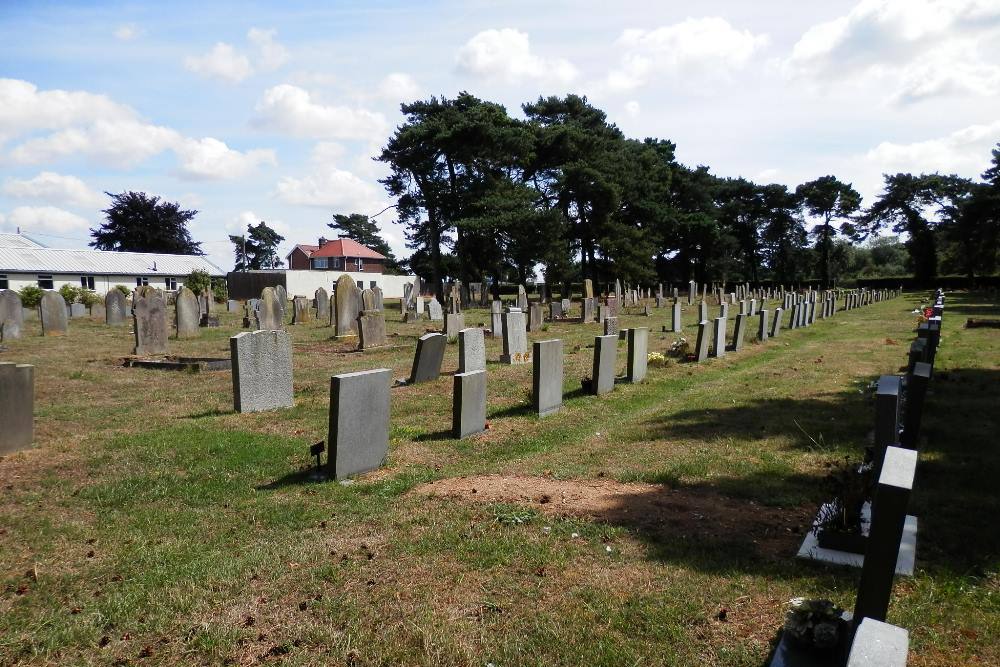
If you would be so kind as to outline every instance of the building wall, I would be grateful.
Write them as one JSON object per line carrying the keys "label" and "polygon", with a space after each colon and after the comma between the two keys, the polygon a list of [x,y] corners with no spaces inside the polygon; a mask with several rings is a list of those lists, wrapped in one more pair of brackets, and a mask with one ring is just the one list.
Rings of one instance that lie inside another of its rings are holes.
{"label": "building wall", "polygon": [[[136,275],[94,275],[94,291],[102,295],[120,284],[134,290],[136,286]],[[17,291],[26,286],[38,286],[38,273],[6,273],[0,272],[0,277],[6,275],[9,289]],[[64,284],[69,284],[77,287],[81,287],[81,274],[41,274],[45,275],[52,275],[53,282],[52,289],[57,290]],[[172,276],[153,274],[147,274],[148,284],[160,289],[168,289],[167,278],[174,278],[177,288],[183,285],[185,276]]]}
{"label": "building wall", "polygon": [[[337,279],[345,273],[341,271],[300,271],[290,270],[285,272],[285,286],[289,297],[298,295],[312,297],[318,287],[323,287],[327,292],[332,294]],[[405,284],[413,282],[415,275],[401,276],[370,273],[347,272],[359,285],[363,284],[363,288],[370,288],[372,282],[382,289],[384,298],[402,298]]]}
{"label": "building wall", "polygon": [[295,246],[289,256],[289,269],[296,270],[308,270],[310,267],[309,256],[304,251]]}

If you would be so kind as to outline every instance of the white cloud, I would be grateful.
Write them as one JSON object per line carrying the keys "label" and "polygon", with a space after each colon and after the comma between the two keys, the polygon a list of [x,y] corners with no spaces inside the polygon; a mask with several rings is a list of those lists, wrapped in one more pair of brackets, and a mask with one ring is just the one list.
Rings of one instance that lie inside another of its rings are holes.
{"label": "white cloud", "polygon": [[908,103],[934,96],[963,92],[990,95],[1000,90],[1000,66],[996,65],[996,45],[1000,39],[1000,4],[993,0],[862,0],[843,16],[811,27],[800,38],[783,64],[786,74],[824,83],[832,79],[856,78],[860,74],[886,89],[891,103]]}
{"label": "white cloud", "polygon": [[130,23],[120,25],[114,32],[114,36],[121,41],[129,41],[134,39],[144,33],[137,25]]}
{"label": "white cloud", "polygon": [[987,125],[972,125],[958,130],[944,137],[904,144],[883,141],[864,155],[865,161],[881,173],[922,172],[956,173],[963,176],[976,177],[987,168],[990,152],[1000,136],[1000,120]]}
{"label": "white cloud", "polygon": [[65,210],[51,206],[32,207],[28,206],[22,206],[14,209],[7,215],[3,224],[7,229],[12,230],[19,228],[25,233],[48,233],[61,234],[79,232],[89,229],[91,223],[82,217]]}
{"label": "white cloud", "polygon": [[313,148],[310,154],[310,160],[315,164],[326,166],[332,166],[338,163],[344,158],[347,153],[346,147],[338,142],[328,141],[318,142]]}
{"label": "white cloud", "polygon": [[201,180],[230,180],[244,176],[261,165],[273,165],[277,163],[274,150],[265,149],[255,149],[243,152],[229,148],[224,142],[210,137],[199,139],[184,139],[174,148],[180,163],[180,172],[183,177]]}
{"label": "white cloud", "polygon": [[608,74],[607,86],[616,90],[631,90],[645,85],[660,75],[691,74],[718,76],[743,68],[756,53],[768,44],[769,38],[765,35],[737,29],[724,19],[717,17],[689,18],[679,23],[650,30],[634,29],[624,31],[616,43],[623,51],[620,66]]}
{"label": "white cloud", "polygon": [[272,71],[278,69],[289,60],[289,53],[285,47],[275,41],[274,37],[276,33],[275,29],[266,30],[252,27],[248,32],[247,39],[257,50],[257,66],[264,71]]}
{"label": "white cloud", "polygon": [[3,193],[17,198],[34,199],[49,202],[89,208],[98,208],[105,203],[99,193],[87,187],[85,183],[77,177],[48,171],[44,171],[33,178],[25,180],[10,179],[5,182],[3,188]]}
{"label": "white cloud", "polygon": [[289,177],[279,180],[276,189],[277,196],[286,203],[331,208],[344,212],[358,212],[369,213],[381,207],[380,193],[372,183],[362,180],[349,171],[329,167],[320,169],[315,172],[300,179]]}
{"label": "white cloud", "polygon": [[71,127],[43,137],[31,139],[14,148],[9,155],[14,161],[29,164],[49,162],[75,154],[82,154],[97,162],[121,168],[132,167],[176,145],[180,140],[180,134],[169,128],[154,125],[133,119],[100,120],[84,127]]}
{"label": "white cloud", "polygon": [[472,37],[458,51],[456,59],[458,71],[481,77],[515,84],[529,80],[562,85],[568,84],[577,78],[578,71],[568,60],[561,58],[548,59],[537,56],[532,52],[528,34],[514,29],[487,29]]}
{"label": "white cloud", "polygon": [[407,74],[396,72],[388,74],[380,83],[378,89],[378,96],[389,101],[399,103],[412,101],[418,98],[422,91],[421,88],[414,78]]}
{"label": "white cloud", "polygon": [[253,73],[253,69],[247,56],[239,52],[230,44],[219,42],[208,52],[201,56],[190,56],[184,59],[184,64],[187,69],[197,74],[233,83],[238,83],[249,77]]}
{"label": "white cloud", "polygon": [[639,102],[635,100],[630,100],[624,104],[624,109],[627,115],[632,118],[636,118],[640,115],[641,111],[641,107]]}
{"label": "white cloud", "polygon": [[255,122],[258,126],[300,137],[347,139],[384,139],[388,126],[384,116],[380,113],[338,105],[324,105],[313,101],[309,92],[299,87],[288,84],[283,84],[267,89],[257,105]]}
{"label": "white cloud", "polygon": [[36,130],[61,128],[72,124],[87,123],[103,120],[117,120],[133,118],[136,114],[128,107],[116,103],[106,96],[80,91],[68,91],[56,89],[40,92],[36,86],[26,81],[14,79],[0,79],[0,143],[22,134]]}

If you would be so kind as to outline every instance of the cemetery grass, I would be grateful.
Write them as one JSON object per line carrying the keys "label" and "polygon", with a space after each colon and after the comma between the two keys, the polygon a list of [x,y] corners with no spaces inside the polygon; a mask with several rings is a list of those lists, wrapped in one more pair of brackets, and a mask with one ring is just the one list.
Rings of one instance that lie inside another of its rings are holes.
{"label": "cemetery grass", "polygon": [[[759,665],[765,662],[790,597],[827,597],[851,610],[859,574],[792,558],[825,492],[822,482],[831,465],[859,456],[874,420],[868,383],[904,365],[921,293],[848,312],[708,363],[650,367],[646,381],[598,398],[582,395],[579,378],[589,375],[595,325],[553,323],[529,339],[564,339],[566,404],[561,412],[540,420],[529,413],[531,367],[489,364],[489,431],[462,441],[451,440],[451,374],[457,367],[457,345],[447,346],[444,375],[436,382],[394,389],[388,465],[347,485],[309,482],[308,445],[326,437],[330,374],[384,367],[405,378],[425,322],[404,324],[389,307],[390,347],[360,354],[319,323],[288,327],[294,342],[296,407],[272,413],[234,414],[229,373],[182,373],[122,368],[131,347],[129,330],[73,319],[67,337],[38,337],[36,320],[0,359],[36,365],[36,448],[0,461],[0,664],[128,664]],[[924,439],[911,511],[920,518],[916,577],[897,581],[888,620],[910,629],[913,666],[1000,663],[997,503],[1000,352],[994,329],[960,329],[965,317],[1000,316],[1000,308],[980,293],[949,297],[943,341],[924,419]],[[222,327],[170,345],[174,354],[225,357],[238,320],[223,312]],[[661,308],[651,318],[625,314],[621,326],[651,326],[650,351],[665,351],[678,336],[659,333],[670,312]],[[685,333],[693,348],[695,308],[685,308]],[[469,326],[488,322],[488,312],[472,310],[465,317]],[[488,360],[500,357],[499,341],[487,340]]]}

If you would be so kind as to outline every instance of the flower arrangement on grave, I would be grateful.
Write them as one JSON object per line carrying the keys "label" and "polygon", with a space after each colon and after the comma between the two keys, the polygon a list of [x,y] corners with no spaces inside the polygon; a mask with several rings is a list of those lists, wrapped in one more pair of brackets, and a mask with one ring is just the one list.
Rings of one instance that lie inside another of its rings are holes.
{"label": "flower arrangement on grave", "polygon": [[790,602],[783,629],[792,642],[802,647],[821,652],[831,652],[837,649],[846,634],[847,626],[844,610],[829,600],[819,599],[793,598]]}
{"label": "flower arrangement on grave", "polygon": [[826,485],[832,496],[832,500],[822,506],[812,529],[820,547],[864,554],[867,543],[867,536],[863,530],[862,512],[865,504],[871,497],[873,487],[874,467],[872,463],[867,461],[860,464],[853,463],[848,455],[841,465],[835,467],[826,480]]}
{"label": "flower arrangement on grave", "polygon": [[667,357],[663,353],[657,352],[650,352],[647,356],[647,364],[655,366],[663,366],[667,364]]}
{"label": "flower arrangement on grave", "polygon": [[690,346],[686,338],[682,337],[673,342],[670,347],[668,352],[668,356],[684,359],[690,354]]}

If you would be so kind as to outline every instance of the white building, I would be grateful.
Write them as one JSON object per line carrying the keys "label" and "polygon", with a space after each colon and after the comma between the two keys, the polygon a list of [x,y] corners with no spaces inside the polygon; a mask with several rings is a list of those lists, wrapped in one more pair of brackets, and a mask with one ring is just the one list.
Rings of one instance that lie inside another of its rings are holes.
{"label": "white building", "polygon": [[216,278],[223,278],[226,273],[203,256],[107,251],[87,249],[61,249],[49,248],[22,234],[0,233],[0,289],[19,290],[28,285],[57,290],[64,284],[84,287],[102,294],[121,284],[133,290],[136,286],[148,285],[167,290],[177,290],[192,271],[201,270]]}

